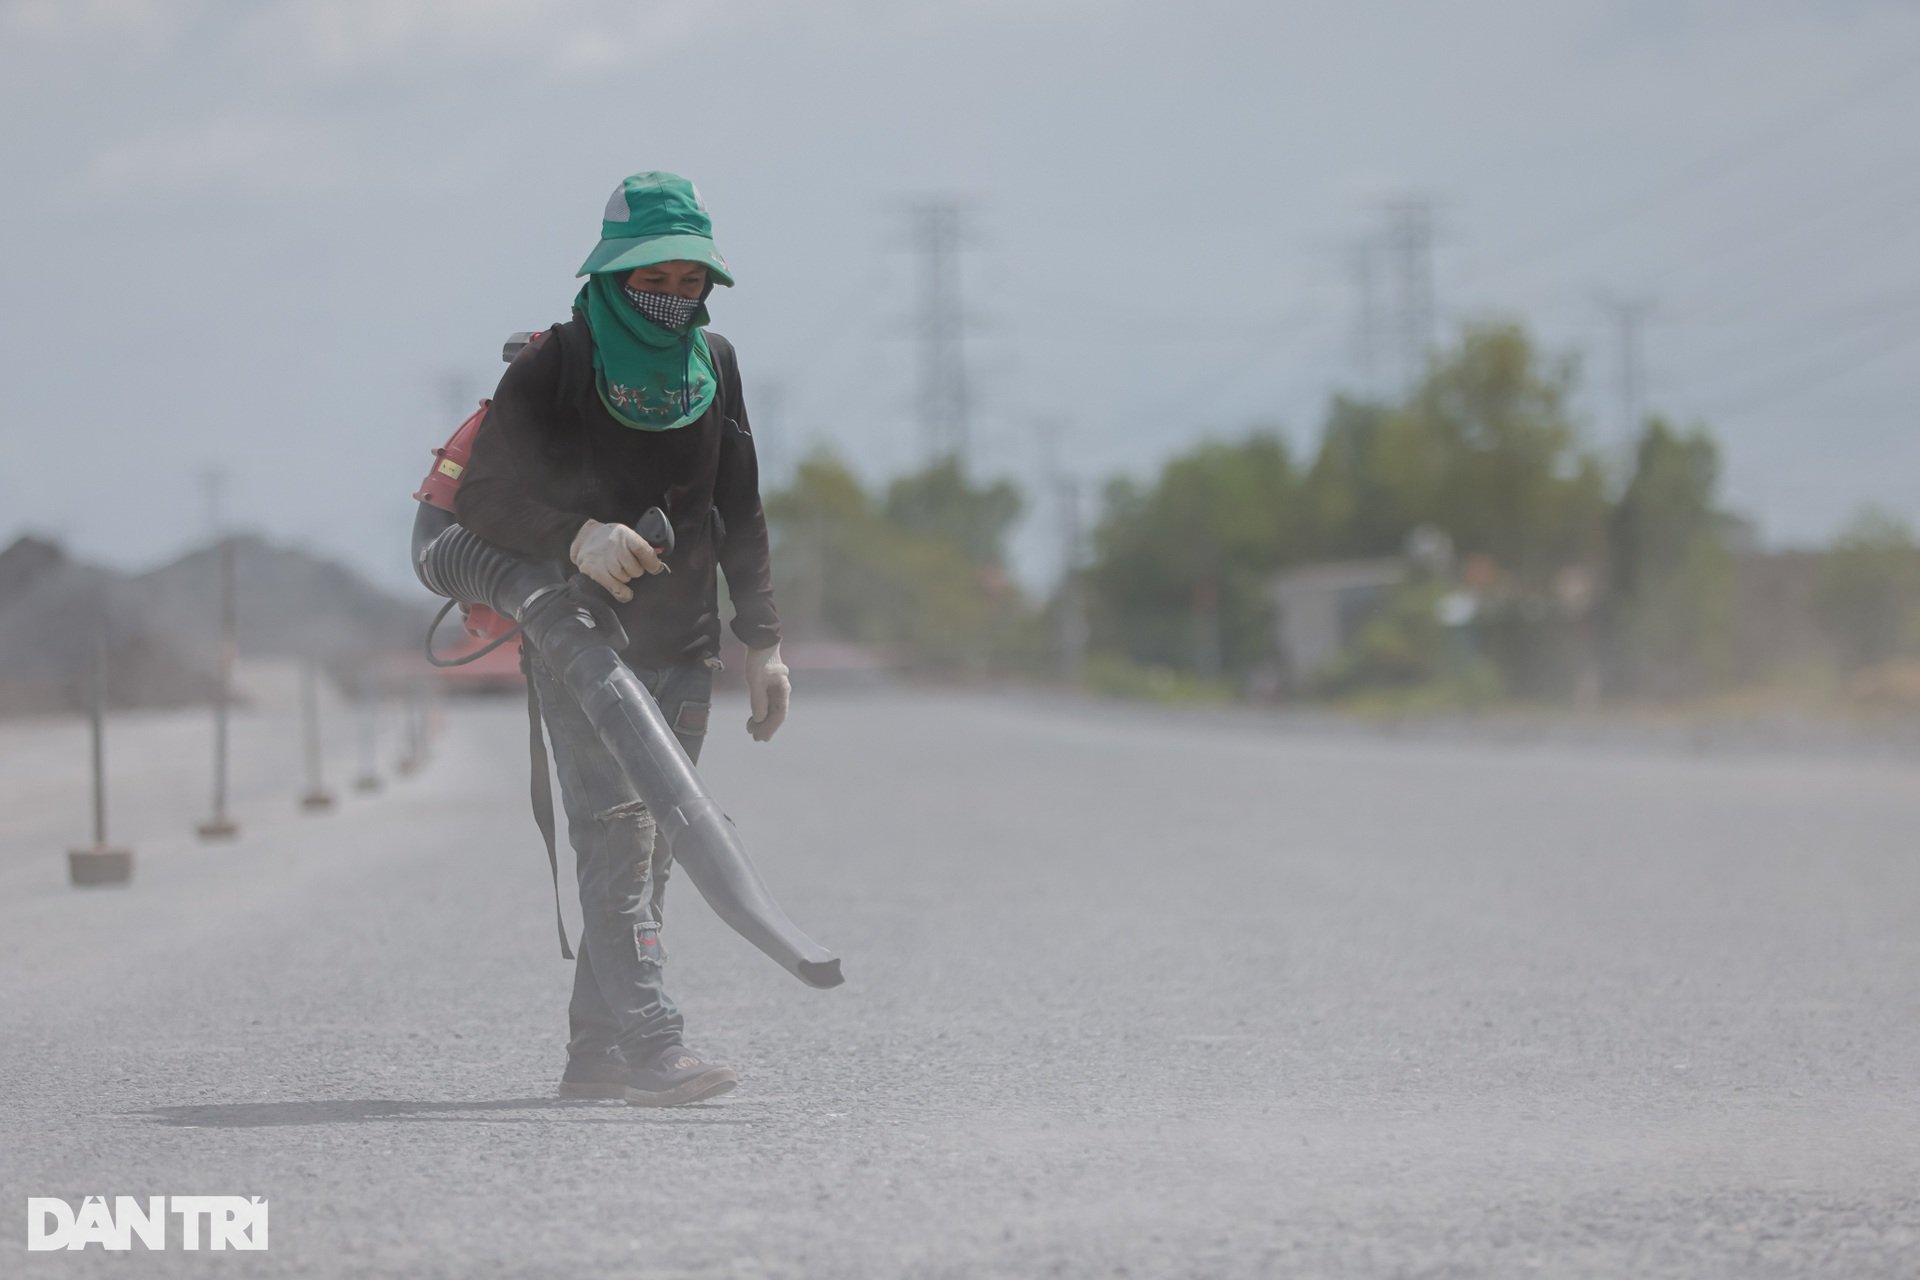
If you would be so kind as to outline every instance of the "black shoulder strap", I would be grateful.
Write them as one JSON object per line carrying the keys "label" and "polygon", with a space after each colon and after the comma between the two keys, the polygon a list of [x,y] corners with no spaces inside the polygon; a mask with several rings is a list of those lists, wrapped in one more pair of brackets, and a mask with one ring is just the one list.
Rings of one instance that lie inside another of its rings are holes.
{"label": "black shoulder strap", "polygon": [[737,379],[735,360],[737,355],[730,341],[721,335],[709,332],[707,338],[716,380],[715,404],[719,409],[723,419],[733,417],[728,397],[729,382]]}
{"label": "black shoulder strap", "polygon": [[590,331],[577,311],[570,320],[557,323],[545,331],[545,341],[553,345],[561,366],[555,382],[555,407],[563,407],[572,401],[576,393],[579,370],[585,369],[591,379],[593,345]]}

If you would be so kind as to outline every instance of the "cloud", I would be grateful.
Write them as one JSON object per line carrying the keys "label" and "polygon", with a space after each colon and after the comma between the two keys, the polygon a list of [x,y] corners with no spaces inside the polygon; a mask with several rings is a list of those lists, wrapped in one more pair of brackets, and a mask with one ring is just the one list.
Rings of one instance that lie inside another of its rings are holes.
{"label": "cloud", "polygon": [[348,149],[335,132],[321,125],[283,118],[226,115],[184,128],[157,131],[110,146],[96,156],[86,173],[90,190],[101,192],[138,187],[144,190],[183,190],[216,184],[269,194],[321,189],[339,181],[350,167]]}
{"label": "cloud", "polygon": [[166,66],[206,56],[288,84],[366,74],[418,74],[438,68],[507,63],[562,74],[644,64],[649,57],[722,44],[729,36],[780,23],[800,30],[893,28],[924,29],[930,24],[992,24],[1040,9],[1108,15],[1139,0],[538,0],[151,0],[0,0],[0,49],[23,75],[48,70],[45,59],[69,53],[98,58],[111,52]]}
{"label": "cloud", "polygon": [[520,0],[284,0],[260,10],[248,25],[244,42],[276,58],[288,58],[324,75],[376,71],[435,62],[471,62],[510,58],[562,70],[616,65],[625,60],[680,48],[755,11],[779,7],[771,0],[551,0],[536,6]]}
{"label": "cloud", "polygon": [[159,63],[190,51],[320,79],[349,74],[509,60],[562,71],[604,66],[686,47],[743,19],[799,9],[776,0],[428,0],[0,0],[0,50],[31,71],[33,59],[124,54]]}
{"label": "cloud", "polygon": [[167,43],[206,6],[196,0],[7,0],[0,4],[0,30],[10,43],[75,44],[95,45],[103,41],[160,47]]}

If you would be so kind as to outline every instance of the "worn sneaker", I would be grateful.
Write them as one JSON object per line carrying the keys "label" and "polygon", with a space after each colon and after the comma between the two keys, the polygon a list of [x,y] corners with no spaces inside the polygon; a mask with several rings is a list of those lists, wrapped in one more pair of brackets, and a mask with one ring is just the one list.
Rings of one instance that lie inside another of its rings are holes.
{"label": "worn sneaker", "polygon": [[619,1099],[624,1097],[629,1072],[623,1060],[611,1051],[583,1056],[570,1056],[558,1086],[558,1097],[577,1099]]}
{"label": "worn sneaker", "polygon": [[666,1047],[645,1065],[632,1068],[626,1075],[625,1101],[632,1106],[677,1106],[705,1100],[729,1092],[738,1082],[737,1074],[730,1068],[707,1062],[679,1043]]}

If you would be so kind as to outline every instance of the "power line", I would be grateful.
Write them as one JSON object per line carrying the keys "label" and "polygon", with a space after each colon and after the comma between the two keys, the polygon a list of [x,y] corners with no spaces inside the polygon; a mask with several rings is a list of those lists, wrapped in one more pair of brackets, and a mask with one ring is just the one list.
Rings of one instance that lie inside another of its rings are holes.
{"label": "power line", "polygon": [[[1798,219],[1761,240],[1727,235],[1724,228],[1715,228],[1713,250],[1688,253],[1676,272],[1668,269],[1662,276],[1665,287],[1691,296],[1724,295],[1728,286],[1774,282],[1781,265],[1822,266],[1834,249],[1861,250],[1871,241],[1881,252],[1897,249],[1920,223],[1920,186],[1890,196],[1849,187],[1846,199],[1832,201],[1826,208],[1827,216],[1816,221]],[[1751,290],[1734,292],[1735,301],[1706,308],[1689,308],[1674,318],[1688,323],[1775,314],[1782,308],[1771,298],[1756,303]],[[1693,282],[1687,276],[1704,268],[1721,268]],[[1797,297],[1785,300],[1790,307],[1805,300]],[[1882,239],[1889,230],[1898,233],[1890,240]],[[1733,248],[1733,253],[1712,251]]]}
{"label": "power line", "polygon": [[[1237,330],[1242,340],[1230,349],[1226,358],[1215,362],[1203,378],[1192,381],[1176,396],[1158,399],[1143,412],[1133,415],[1133,419],[1171,420],[1183,416],[1192,419],[1196,411],[1216,401],[1220,392],[1234,386],[1249,372],[1263,366],[1277,339],[1328,319],[1326,311],[1318,302],[1305,301],[1269,318],[1265,323]],[[1223,327],[1205,331],[1216,347],[1229,331]]]}
{"label": "power line", "polygon": [[1859,101],[1866,100],[1920,71],[1920,51],[1910,50],[1881,73],[1771,121],[1766,126],[1671,171],[1559,241],[1522,255],[1517,266],[1510,264],[1503,275],[1510,279],[1586,240],[1611,234],[1678,195],[1693,191],[1798,137]]}
{"label": "power line", "polygon": [[1878,337],[1891,336],[1892,341],[1877,343],[1864,348],[1852,348],[1838,361],[1747,386],[1716,404],[1710,402],[1701,414],[1708,418],[1736,416],[1762,403],[1781,398],[1789,398],[1801,392],[1815,388],[1894,353],[1920,337],[1920,327],[1908,328],[1895,326],[1890,334],[1885,330],[1876,331]]}

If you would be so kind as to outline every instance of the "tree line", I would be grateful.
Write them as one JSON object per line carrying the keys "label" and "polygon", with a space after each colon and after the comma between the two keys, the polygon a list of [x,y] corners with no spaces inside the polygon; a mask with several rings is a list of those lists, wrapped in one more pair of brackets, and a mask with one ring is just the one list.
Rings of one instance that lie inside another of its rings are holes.
{"label": "tree line", "polygon": [[[1404,397],[1331,399],[1311,453],[1298,456],[1276,429],[1195,444],[1146,480],[1118,478],[1105,485],[1084,558],[1042,599],[1021,592],[1007,572],[1007,541],[1027,502],[1012,480],[974,478],[952,457],[873,487],[827,450],[810,455],[766,504],[781,549],[782,599],[797,634],[873,645],[901,667],[930,675],[1068,677],[1116,691],[1224,696],[1405,697],[1444,705],[1498,699],[1665,699],[1719,694],[1748,685],[1857,679],[1920,655],[1920,550],[1908,526],[1868,510],[1832,546],[1799,553],[1760,553],[1746,524],[1722,506],[1720,448],[1706,427],[1648,418],[1627,463],[1610,473],[1572,415],[1575,363],[1543,352],[1519,324],[1466,326]],[[1384,583],[1344,625],[1339,649],[1303,670],[1281,641],[1275,582],[1302,567],[1353,564],[1379,568]]]}

